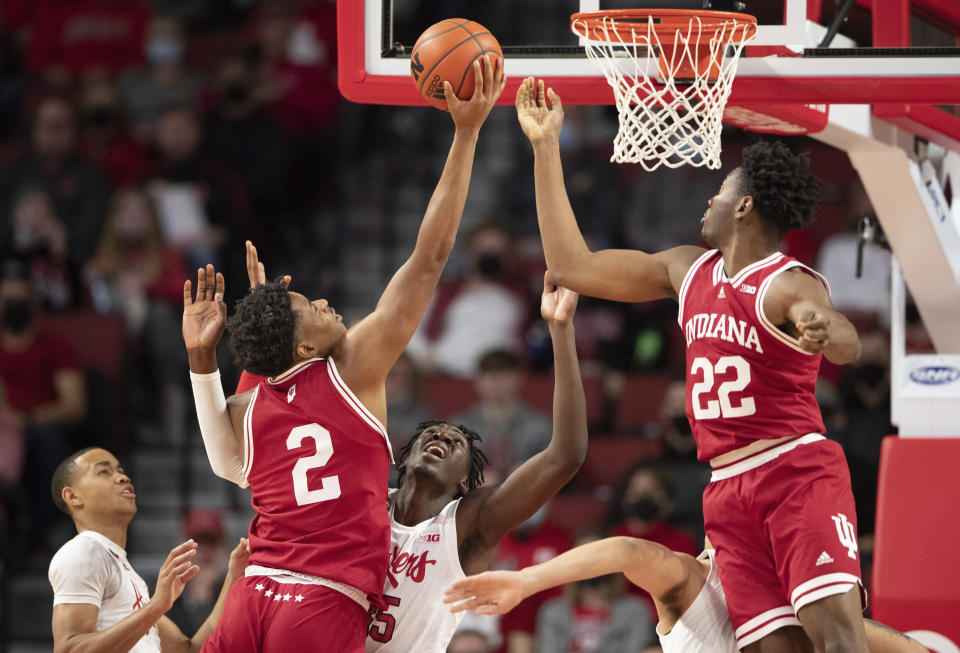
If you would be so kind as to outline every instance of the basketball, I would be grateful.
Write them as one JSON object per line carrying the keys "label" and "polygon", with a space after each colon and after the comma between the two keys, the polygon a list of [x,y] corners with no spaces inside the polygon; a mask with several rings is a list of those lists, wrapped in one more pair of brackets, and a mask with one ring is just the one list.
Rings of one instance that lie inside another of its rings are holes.
{"label": "basketball", "polygon": [[447,109],[447,102],[444,95],[443,82],[449,81],[458,98],[465,100],[473,96],[475,81],[471,66],[475,60],[489,52],[502,59],[502,50],[496,38],[484,27],[477,22],[464,19],[454,18],[440,21],[423,32],[413,47],[411,58],[411,75],[421,96],[430,104],[440,109]]}

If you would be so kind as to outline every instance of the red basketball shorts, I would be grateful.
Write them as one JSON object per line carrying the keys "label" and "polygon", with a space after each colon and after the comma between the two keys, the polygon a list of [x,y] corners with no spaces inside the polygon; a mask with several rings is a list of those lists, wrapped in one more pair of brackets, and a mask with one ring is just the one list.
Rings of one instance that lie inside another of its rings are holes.
{"label": "red basketball shorts", "polygon": [[214,632],[205,643],[201,653],[291,653],[323,650],[332,653],[363,653],[369,616],[358,603],[340,592],[320,585],[292,583],[281,583],[264,576],[250,576],[239,580],[230,590],[223,614]]}
{"label": "red basketball shorts", "polygon": [[780,628],[801,625],[795,614],[800,608],[825,597],[846,592],[862,583],[857,545],[855,508],[848,469],[841,446],[814,433],[795,439],[726,466],[714,470],[703,499],[705,530],[715,548],[719,572],[737,641],[741,648]]}

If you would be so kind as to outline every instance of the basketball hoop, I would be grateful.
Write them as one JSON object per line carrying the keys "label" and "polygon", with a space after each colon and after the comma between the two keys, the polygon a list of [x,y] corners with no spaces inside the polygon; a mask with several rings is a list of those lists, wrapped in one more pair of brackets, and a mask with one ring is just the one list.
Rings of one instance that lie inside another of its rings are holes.
{"label": "basketball hoop", "polygon": [[739,57],[747,41],[757,33],[756,17],[740,13],[704,10],[652,9],[620,9],[577,13],[571,15],[571,31],[583,40],[587,57],[600,68],[613,90],[619,117],[619,130],[614,142],[613,162],[639,163],[648,171],[663,165],[674,168],[684,164],[720,168],[720,138],[724,108],[729,97]]}

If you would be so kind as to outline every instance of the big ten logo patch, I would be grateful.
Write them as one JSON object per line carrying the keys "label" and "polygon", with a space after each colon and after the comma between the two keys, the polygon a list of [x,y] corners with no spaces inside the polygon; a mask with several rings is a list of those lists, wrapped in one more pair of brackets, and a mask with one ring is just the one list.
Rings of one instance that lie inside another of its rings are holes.
{"label": "big ten logo patch", "polygon": [[406,576],[416,583],[422,582],[425,577],[428,565],[436,565],[438,561],[429,559],[429,550],[419,555],[400,551],[398,547],[394,546],[391,554],[391,558],[387,572],[387,578],[394,588],[398,587],[400,577]]}
{"label": "big ten logo patch", "polygon": [[426,534],[421,534],[418,538],[419,541],[431,543],[438,542],[440,541],[440,533],[424,533]]}

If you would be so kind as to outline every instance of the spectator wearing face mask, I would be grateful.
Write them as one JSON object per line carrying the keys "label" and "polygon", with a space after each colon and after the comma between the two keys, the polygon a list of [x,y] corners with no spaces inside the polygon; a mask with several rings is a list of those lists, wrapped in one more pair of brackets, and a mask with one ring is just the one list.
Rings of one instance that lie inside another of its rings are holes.
{"label": "spectator wearing face mask", "polygon": [[187,106],[194,105],[200,92],[201,82],[184,64],[185,46],[185,36],[181,23],[169,16],[155,16],[150,23],[143,45],[143,53],[146,60],[145,64],[124,74],[118,82],[133,133],[141,140],[146,140],[162,112],[172,106]]}
{"label": "spectator wearing face mask", "polygon": [[26,267],[38,300],[46,310],[59,311],[74,308],[78,305],[81,296],[77,267],[68,255],[66,227],[57,216],[50,196],[43,189],[28,189],[22,191],[14,203],[11,216],[12,226],[9,255],[21,261]]}
{"label": "spectator wearing face mask", "polygon": [[28,151],[9,165],[0,175],[0,219],[9,220],[11,209],[20,192],[25,188],[43,189],[52,200],[55,212],[66,228],[68,255],[78,265],[87,261],[92,253],[105,215],[109,187],[107,178],[102,169],[78,152],[76,118],[73,106],[65,99],[58,96],[49,96],[40,100],[31,112],[30,145]]}
{"label": "spectator wearing face mask", "polygon": [[[655,640],[655,612],[643,602],[623,592],[625,578],[621,574],[611,574],[568,584],[564,596],[546,602],[538,612],[535,650],[541,652],[593,653],[636,653]],[[578,538],[577,544],[581,545],[599,539],[596,535]]]}
{"label": "spectator wearing face mask", "polygon": [[684,380],[675,380],[668,384],[661,410],[660,424],[663,447],[661,457],[664,461],[675,462],[697,462],[696,446],[689,420],[685,411],[686,385]]}
{"label": "spectator wearing face mask", "polygon": [[[647,462],[640,462],[626,473],[611,503],[607,518],[609,536],[627,536],[640,538],[658,543],[672,550],[696,556],[699,552],[696,542],[689,533],[670,524],[668,519],[673,507],[675,492],[672,480],[664,471]],[[653,601],[650,595],[632,583],[627,583],[627,591],[645,600],[653,610]]]}
{"label": "spectator wearing face mask", "polygon": [[495,222],[482,222],[473,226],[465,236],[466,271],[462,277],[441,285],[408,350],[426,368],[457,376],[469,376],[477,370],[477,362],[483,354],[495,349],[520,352],[524,345],[523,337],[530,322],[530,301],[524,280],[511,269],[513,238],[504,226]]}
{"label": "spectator wearing face mask", "polygon": [[124,186],[134,183],[146,169],[146,154],[142,144],[130,136],[126,129],[124,110],[117,87],[108,78],[93,78],[87,82],[80,94],[79,108],[81,121],[80,140],[80,150],[87,157],[101,166],[111,178],[114,186]]}
{"label": "spectator wearing face mask", "polygon": [[65,451],[72,429],[84,419],[86,412],[84,380],[73,353],[68,344],[56,337],[39,331],[37,326],[38,308],[36,299],[24,266],[16,260],[7,260],[0,265],[0,378],[5,392],[7,407],[22,427],[25,449],[23,511],[29,524],[29,534],[21,539],[31,552],[40,554],[52,543],[44,540],[56,517],[56,511],[49,499],[49,479]]}

